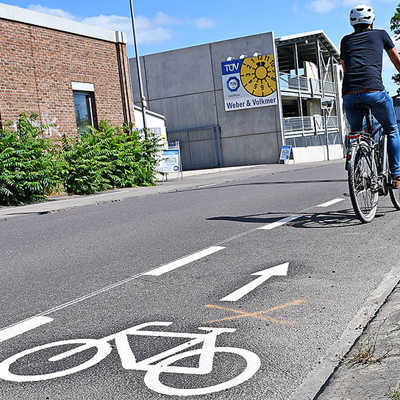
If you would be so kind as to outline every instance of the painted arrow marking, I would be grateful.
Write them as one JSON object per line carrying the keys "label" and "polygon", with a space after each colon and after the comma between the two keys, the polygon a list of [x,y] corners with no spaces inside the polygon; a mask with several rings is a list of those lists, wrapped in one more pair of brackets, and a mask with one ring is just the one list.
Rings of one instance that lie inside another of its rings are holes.
{"label": "painted arrow marking", "polygon": [[287,276],[288,272],[289,263],[285,263],[275,267],[271,268],[252,274],[252,276],[260,276],[258,278],[227,296],[219,301],[225,301],[234,302],[239,300],[243,297],[274,276]]}

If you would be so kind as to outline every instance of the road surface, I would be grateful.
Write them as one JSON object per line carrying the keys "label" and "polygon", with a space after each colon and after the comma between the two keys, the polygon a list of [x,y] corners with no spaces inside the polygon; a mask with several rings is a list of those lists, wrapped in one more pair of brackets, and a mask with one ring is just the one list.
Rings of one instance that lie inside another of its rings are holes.
{"label": "road surface", "polygon": [[381,199],[378,215],[373,224],[361,225],[352,213],[343,164],[334,164],[267,175],[256,169],[227,183],[205,185],[126,199],[120,202],[76,208],[43,215],[26,215],[0,221],[1,256],[0,263],[0,399],[58,399],[172,399],[176,398],[288,400],[319,365],[386,274],[399,265],[396,234],[400,214],[395,212],[388,199]]}

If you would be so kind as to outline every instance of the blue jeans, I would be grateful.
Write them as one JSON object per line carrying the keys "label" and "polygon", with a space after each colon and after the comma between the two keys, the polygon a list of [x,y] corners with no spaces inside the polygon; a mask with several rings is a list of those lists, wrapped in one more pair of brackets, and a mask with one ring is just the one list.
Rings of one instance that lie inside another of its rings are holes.
{"label": "blue jeans", "polygon": [[362,130],[363,126],[363,113],[356,108],[356,105],[360,103],[370,105],[374,116],[382,126],[385,134],[388,136],[388,144],[389,164],[392,175],[396,176],[400,175],[400,141],[399,130],[393,104],[392,98],[384,91],[379,91],[375,92],[370,92],[344,95],[343,98],[346,115],[348,121],[353,132]]}

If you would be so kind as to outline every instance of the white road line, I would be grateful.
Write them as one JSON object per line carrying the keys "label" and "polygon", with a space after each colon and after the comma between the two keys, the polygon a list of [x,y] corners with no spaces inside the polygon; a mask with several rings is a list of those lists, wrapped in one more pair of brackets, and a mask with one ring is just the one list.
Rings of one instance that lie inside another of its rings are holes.
{"label": "white road line", "polygon": [[328,207],[341,202],[345,200],[342,198],[337,198],[339,199],[335,199],[322,204],[315,206],[318,207],[323,208]]}
{"label": "white road line", "polygon": [[157,268],[148,272],[142,275],[149,276],[160,276],[171,271],[193,262],[222,250],[226,247],[217,246],[213,246],[206,249],[175,261]]}
{"label": "white road line", "polygon": [[235,302],[239,300],[243,297],[274,276],[287,276],[288,272],[289,263],[285,263],[256,273],[253,273],[252,276],[258,276],[258,278],[241,288],[235,291],[229,295],[221,299],[220,301],[229,302]]}
{"label": "white road line", "polygon": [[271,230],[282,226],[290,222],[300,218],[303,217],[300,215],[295,215],[288,217],[281,220],[264,226],[256,229],[263,230]]}
{"label": "white road line", "polygon": [[[271,230],[282,226],[286,224],[302,217],[302,215],[293,215],[278,221],[261,227],[256,229],[263,230]],[[328,202],[318,205],[316,207],[323,208],[325,208],[341,202],[345,200],[346,199],[341,198],[337,198]],[[304,210],[304,212],[313,208],[315,208],[313,207],[307,208],[309,209]]]}
{"label": "white road line", "polygon": [[48,315],[72,306],[87,300],[133,281],[143,276],[160,276],[168,272],[200,259],[224,249],[226,247],[218,246],[213,246],[206,249],[168,264],[144,273],[140,273],[125,279],[109,285],[83,296],[49,309],[38,314],[4,328],[0,330],[0,343],[5,340],[35,328],[52,321],[52,318],[42,318]]}
{"label": "white road line", "polygon": [[39,317],[34,317],[17,324],[5,329],[0,330],[0,343],[39,327],[45,324],[49,323],[53,321],[53,319],[49,317],[37,316]]}
{"label": "white road line", "polygon": [[[217,252],[226,248],[221,246],[213,246],[206,249],[168,264],[162,266],[145,273],[140,273],[102,288],[83,296],[49,309],[29,318],[11,325],[0,330],[0,343],[13,337],[52,321],[52,319],[45,316],[79,303],[126,284],[143,276],[160,276],[166,273]],[[263,230],[270,230],[284,225],[289,222],[293,221],[302,217],[302,215],[294,215],[262,227],[249,230],[224,241],[220,243],[224,244],[255,231],[258,229]],[[325,203],[323,206],[327,207],[329,203]],[[339,203],[339,199],[334,199],[337,200]],[[340,199],[342,202],[344,199]]]}

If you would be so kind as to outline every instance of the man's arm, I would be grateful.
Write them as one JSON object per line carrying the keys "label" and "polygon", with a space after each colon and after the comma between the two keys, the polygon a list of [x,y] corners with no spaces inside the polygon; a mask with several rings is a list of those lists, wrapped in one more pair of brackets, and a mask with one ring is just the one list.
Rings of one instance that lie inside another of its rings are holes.
{"label": "man's arm", "polygon": [[393,48],[386,51],[390,59],[397,70],[400,74],[400,57],[396,47]]}
{"label": "man's arm", "polygon": [[346,69],[345,65],[344,60],[341,59],[340,62],[341,60],[342,69],[343,67],[343,72],[346,72]]}

